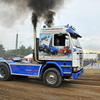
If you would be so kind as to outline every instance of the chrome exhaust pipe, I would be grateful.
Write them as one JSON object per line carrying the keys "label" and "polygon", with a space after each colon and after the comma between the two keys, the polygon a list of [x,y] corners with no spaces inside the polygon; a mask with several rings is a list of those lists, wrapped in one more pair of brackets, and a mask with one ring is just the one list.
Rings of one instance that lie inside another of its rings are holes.
{"label": "chrome exhaust pipe", "polygon": [[36,43],[36,28],[34,28],[34,60],[39,63],[41,63],[41,61],[37,60],[37,56]]}

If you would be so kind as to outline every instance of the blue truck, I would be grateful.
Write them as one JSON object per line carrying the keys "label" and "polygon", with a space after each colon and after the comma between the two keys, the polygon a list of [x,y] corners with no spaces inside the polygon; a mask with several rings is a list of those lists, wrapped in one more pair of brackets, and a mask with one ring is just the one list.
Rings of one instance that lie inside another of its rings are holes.
{"label": "blue truck", "polygon": [[[47,86],[51,87],[55,87],[59,86],[64,79],[69,79],[72,77],[73,79],[77,79],[78,78],[84,73],[83,64],[83,51],[78,39],[79,38],[81,38],[81,36],[75,32],[75,28],[71,26],[66,25],[64,26],[56,27],[52,27],[48,28],[45,27],[41,29],[40,34],[38,47],[37,49],[36,36],[36,30],[34,30],[34,55],[35,63],[30,63],[26,61],[16,60],[8,61],[1,57],[0,58],[0,80],[4,81],[9,80],[11,80],[14,75],[27,76],[33,76],[41,78]],[[71,52],[69,55],[59,55],[58,51],[61,49],[65,48],[64,47],[68,48]],[[52,53],[52,49],[55,50],[57,54],[51,54],[49,55],[47,51],[46,53],[43,49],[46,46],[51,50]],[[58,43],[61,45],[57,46],[55,45],[56,39],[59,39],[60,42]],[[42,50],[41,51],[39,47],[43,47]],[[50,39],[47,39],[48,38]],[[43,46],[44,44],[44,47]]]}

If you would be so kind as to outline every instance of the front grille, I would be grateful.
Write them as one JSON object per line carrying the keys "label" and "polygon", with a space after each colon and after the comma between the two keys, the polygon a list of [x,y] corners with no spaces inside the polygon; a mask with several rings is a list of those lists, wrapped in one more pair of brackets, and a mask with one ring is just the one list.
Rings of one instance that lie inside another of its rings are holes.
{"label": "front grille", "polygon": [[80,67],[83,67],[83,52],[84,51],[80,50]]}

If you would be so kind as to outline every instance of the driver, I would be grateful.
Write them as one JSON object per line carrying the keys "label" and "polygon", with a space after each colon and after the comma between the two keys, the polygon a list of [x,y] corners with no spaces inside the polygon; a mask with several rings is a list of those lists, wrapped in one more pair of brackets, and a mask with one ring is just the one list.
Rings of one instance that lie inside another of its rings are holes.
{"label": "driver", "polygon": [[56,39],[56,46],[60,46],[59,42],[61,41],[58,39]]}

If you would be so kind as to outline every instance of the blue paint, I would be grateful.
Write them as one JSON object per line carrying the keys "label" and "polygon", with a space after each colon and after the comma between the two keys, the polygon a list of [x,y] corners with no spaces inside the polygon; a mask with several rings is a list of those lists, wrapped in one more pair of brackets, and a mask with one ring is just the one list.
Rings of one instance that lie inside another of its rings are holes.
{"label": "blue paint", "polygon": [[72,33],[77,33],[72,29],[70,28],[66,30],[67,32]]}
{"label": "blue paint", "polygon": [[[50,63],[50,61],[46,63],[41,69],[40,73],[40,77],[41,77],[43,69],[48,65],[46,64],[51,64],[52,65],[53,64],[57,66],[60,70],[62,76],[68,76],[68,74],[63,74],[63,72],[71,72],[70,76],[71,74],[72,76],[72,65],[72,61],[51,61]],[[68,66],[66,65],[71,66],[71,67],[61,67],[61,65],[65,65]]]}
{"label": "blue paint", "polygon": [[[11,74],[18,75],[28,75],[35,76],[39,76],[40,73],[40,77],[41,77],[43,70],[47,65],[48,64],[50,64],[52,67],[52,64],[56,65],[59,69],[61,73],[62,76],[72,76],[72,74],[73,74],[73,78],[76,79],[81,76],[84,72],[84,69],[80,70],[82,71],[76,72],[78,73],[72,73],[72,65],[72,61],[50,61],[46,62],[46,63],[41,69],[40,71],[40,67],[42,66],[39,65],[35,66],[37,65],[25,64],[26,63],[22,64],[20,63],[16,64],[12,61],[7,61],[4,59],[0,57],[1,62],[2,61],[6,61],[9,65],[11,69]],[[62,74],[65,72],[71,72],[71,74]],[[71,66],[71,67],[61,67],[61,65],[65,66],[63,65],[67,66]]]}
{"label": "blue paint", "polygon": [[16,64],[10,64],[12,74],[16,74],[17,76],[17,74],[24,75],[29,75],[38,76],[38,73],[40,68],[39,64],[38,66],[34,65],[23,65],[25,64],[21,65],[16,65],[18,64],[14,65]]}
{"label": "blue paint", "polygon": [[52,52],[55,51],[57,51],[58,53],[59,50],[52,46],[48,47],[50,48]]}
{"label": "blue paint", "polygon": [[73,48],[73,52],[79,52],[79,49]]}
{"label": "blue paint", "polygon": [[71,67],[62,67],[63,72],[71,72],[71,74],[64,74],[64,76],[72,76],[72,66],[72,61],[55,61],[61,66],[62,65],[71,66]]}
{"label": "blue paint", "polygon": [[52,65],[53,64],[57,66],[60,70],[62,77],[63,75],[63,71],[59,64],[57,62],[49,61],[50,62],[46,62],[46,63],[41,69],[40,73],[40,77],[41,77],[43,69],[45,68],[47,64],[51,64]]}
{"label": "blue paint", "polygon": [[67,65],[72,66],[72,61],[54,61],[56,62],[60,65]]}
{"label": "blue paint", "polygon": [[73,73],[73,78],[76,79],[80,77],[84,72],[84,69],[82,69],[82,70],[76,73]]}
{"label": "blue paint", "polygon": [[64,74],[64,76],[66,76],[70,75],[71,77],[72,73],[72,67],[62,67],[63,72],[71,72],[71,74]]}
{"label": "blue paint", "polygon": [[44,28],[46,28],[45,24],[43,27]]}
{"label": "blue paint", "polygon": [[2,57],[0,57],[0,61],[4,61],[5,59]]}
{"label": "blue paint", "polygon": [[56,51],[58,52],[59,50],[52,46],[50,46],[50,47],[46,45],[44,43],[42,47],[43,49],[47,46],[47,48],[51,50],[51,52]]}
{"label": "blue paint", "polygon": [[13,63],[15,62],[8,60],[10,61],[6,61],[9,65],[9,63]]}

